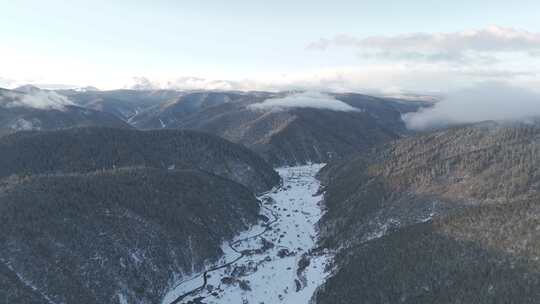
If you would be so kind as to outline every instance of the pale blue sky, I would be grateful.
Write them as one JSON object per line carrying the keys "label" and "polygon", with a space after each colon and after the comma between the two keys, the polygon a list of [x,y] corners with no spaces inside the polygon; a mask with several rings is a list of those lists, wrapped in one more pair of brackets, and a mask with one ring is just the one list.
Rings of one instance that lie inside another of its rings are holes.
{"label": "pale blue sky", "polygon": [[[209,0],[187,1],[106,1],[102,0],[92,1],[12,1],[0,0],[0,77],[21,82],[58,83],[99,86],[105,88],[119,87],[129,83],[134,76],[142,76],[161,82],[179,77],[195,76],[212,79],[255,80],[266,83],[279,80],[279,75],[296,75],[293,81],[306,83],[322,77],[320,71],[355,71],[356,75],[361,68],[392,70],[396,62],[379,60],[375,63],[358,54],[358,50],[339,47],[316,51],[305,49],[308,45],[323,38],[328,39],[341,34],[360,39],[372,36],[391,36],[410,33],[446,33],[485,28],[492,25],[538,33],[540,29],[540,4],[536,1],[489,1],[485,0],[465,1],[348,1],[344,0],[324,1],[256,1],[213,1]],[[381,82],[380,86],[400,86],[411,89],[405,85]],[[432,72],[440,68],[432,65],[425,68]],[[497,70],[510,68],[498,65]],[[403,61],[398,66],[403,70]],[[376,83],[365,86],[375,87]]]}

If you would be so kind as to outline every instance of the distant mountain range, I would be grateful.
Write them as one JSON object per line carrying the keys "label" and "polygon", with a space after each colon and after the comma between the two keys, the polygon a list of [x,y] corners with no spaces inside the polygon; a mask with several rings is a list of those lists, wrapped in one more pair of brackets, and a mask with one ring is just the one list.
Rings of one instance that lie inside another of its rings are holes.
{"label": "distant mountain range", "polygon": [[86,126],[100,126],[120,128],[131,128],[131,126],[116,116],[106,112],[91,109],[75,105],[63,96],[54,92],[45,91],[30,87],[25,87],[24,91],[15,91],[0,89],[0,129],[5,133],[22,130],[47,130]]}
{"label": "distant mountain range", "polygon": [[57,93],[65,96],[79,106],[112,114],[127,122],[140,112],[157,105],[175,98],[185,93],[169,90],[147,91],[125,90],[101,91],[96,91],[88,90],[84,91],[78,90],[62,90]]}
{"label": "distant mountain range", "polygon": [[[19,130],[45,130],[84,126],[133,127],[140,129],[192,129],[214,134],[252,149],[273,165],[298,164],[309,162],[326,162],[369,149],[373,146],[393,140],[407,133],[400,115],[430,106],[430,102],[373,97],[359,94],[334,94],[330,96],[358,110],[349,112],[307,107],[294,107],[278,109],[253,107],[269,99],[294,95],[298,92],[271,93],[267,92],[227,92],[213,91],[181,92],[164,90],[152,91],[131,90],[97,91],[64,90],[54,91],[41,90],[32,86],[23,86],[14,91],[4,90],[0,92],[0,135]],[[41,104],[14,101],[41,99]]]}
{"label": "distant mountain range", "polygon": [[144,129],[167,128],[194,129],[218,135],[231,141],[240,143],[257,152],[274,165],[293,164],[311,162],[326,162],[333,158],[340,158],[372,147],[377,144],[395,139],[407,132],[401,117],[402,114],[413,111],[429,104],[419,101],[408,101],[393,99],[383,99],[357,94],[339,94],[334,97],[359,110],[352,112],[343,112],[324,109],[294,107],[285,109],[256,109],[251,106],[261,103],[270,98],[285,96],[284,93],[277,94],[260,92],[256,93],[198,92],[184,95],[175,100],[153,107],[141,112],[130,120],[135,127]]}

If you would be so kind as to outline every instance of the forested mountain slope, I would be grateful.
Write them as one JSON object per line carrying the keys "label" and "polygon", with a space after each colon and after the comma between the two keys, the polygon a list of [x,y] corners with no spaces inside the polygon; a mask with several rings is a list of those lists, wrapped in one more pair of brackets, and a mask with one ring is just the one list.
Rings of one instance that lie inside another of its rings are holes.
{"label": "forested mountain slope", "polygon": [[351,303],[359,299],[371,303],[537,303],[540,297],[537,287],[540,282],[538,258],[540,251],[538,231],[540,211],[540,129],[537,125],[525,124],[508,125],[495,123],[485,123],[477,125],[450,129],[403,139],[380,149],[328,167],[321,174],[322,180],[327,184],[325,200],[328,211],[321,224],[323,247],[338,249],[337,270],[317,295],[317,303]]}
{"label": "forested mountain slope", "polygon": [[0,178],[15,174],[26,174],[86,172],[133,166],[142,166],[167,169],[180,169],[184,168],[205,170],[243,184],[256,192],[269,190],[279,182],[279,176],[262,158],[245,148],[215,136],[194,131],[168,130],[141,131],[126,129],[95,128],[77,128],[56,131],[40,132],[20,132],[0,138]]}
{"label": "forested mountain slope", "polygon": [[19,177],[0,180],[0,258],[0,299],[6,303],[137,303],[158,303],[177,280],[192,272],[200,271],[204,264],[221,256],[220,244],[256,221],[259,208],[258,203],[250,191],[241,185],[217,176],[199,171],[183,171],[146,168],[126,168],[83,174]]}

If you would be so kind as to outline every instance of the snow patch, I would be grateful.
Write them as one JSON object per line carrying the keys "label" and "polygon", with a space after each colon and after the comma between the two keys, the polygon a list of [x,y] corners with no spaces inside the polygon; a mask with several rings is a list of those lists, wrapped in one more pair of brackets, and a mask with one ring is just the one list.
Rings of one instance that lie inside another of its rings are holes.
{"label": "snow patch", "polygon": [[387,222],[378,225],[377,229],[366,234],[362,239],[362,243],[381,238],[389,233],[392,229],[396,229],[401,226],[401,222],[399,220],[390,218]]}
{"label": "snow patch", "polygon": [[40,295],[43,299],[45,299],[48,304],[56,304],[52,299],[36,287],[32,282],[27,279],[21,274],[14,269],[10,263],[2,258],[0,258],[0,262],[2,262],[8,269],[14,273],[17,277],[24,285]]}
{"label": "snow patch", "polygon": [[118,299],[120,304],[128,304],[128,302],[126,298],[123,294],[119,293],[120,294],[116,294],[118,295]]}
{"label": "snow patch", "polygon": [[34,119],[32,121],[24,119],[25,118],[18,118],[15,122],[10,125],[9,128],[15,130],[19,131],[26,130],[40,130],[41,128],[41,121]]}
{"label": "snow patch", "polygon": [[165,128],[166,126],[164,122],[163,122],[161,118],[158,118],[159,122],[160,122],[161,128]]}

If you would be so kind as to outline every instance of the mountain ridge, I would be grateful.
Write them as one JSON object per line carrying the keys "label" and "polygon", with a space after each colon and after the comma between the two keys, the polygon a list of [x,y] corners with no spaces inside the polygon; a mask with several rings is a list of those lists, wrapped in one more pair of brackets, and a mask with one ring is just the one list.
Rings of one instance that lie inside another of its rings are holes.
{"label": "mountain ridge", "polygon": [[77,128],[42,132],[36,131],[18,132],[0,138],[0,145],[3,155],[0,159],[0,176],[4,177],[14,174],[24,174],[84,172],[133,166],[146,166],[165,169],[197,168],[231,179],[247,186],[255,192],[266,191],[279,183],[279,177],[272,167],[248,149],[215,136],[194,131],[180,130],[164,130],[142,131],[129,129],[91,128]]}

